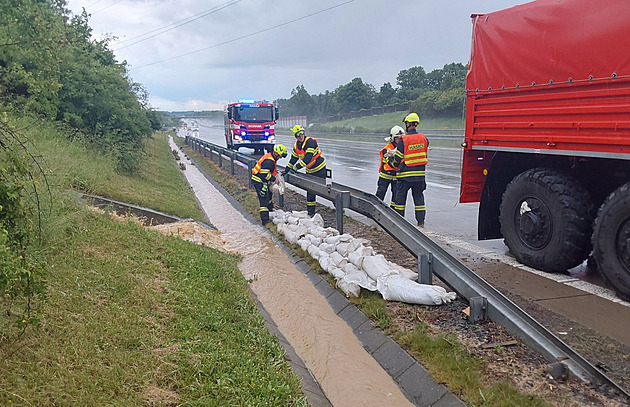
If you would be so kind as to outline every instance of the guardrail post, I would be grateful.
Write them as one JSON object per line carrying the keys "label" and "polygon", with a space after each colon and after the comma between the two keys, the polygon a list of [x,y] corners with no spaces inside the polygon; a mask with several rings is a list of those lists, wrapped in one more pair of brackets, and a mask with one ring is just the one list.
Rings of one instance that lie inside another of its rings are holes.
{"label": "guardrail post", "polygon": [[428,253],[426,254],[421,254],[418,258],[418,282],[421,284],[432,285],[432,281],[433,271],[432,267],[433,259],[432,253]]}
{"label": "guardrail post", "polygon": [[203,150],[203,156],[206,157],[207,157],[207,146],[204,145],[202,146]]}
{"label": "guardrail post", "polygon": [[340,234],[343,234],[343,223],[344,207],[349,206],[350,202],[350,191],[342,191],[337,193],[335,197],[336,221],[337,230],[338,230]]}
{"label": "guardrail post", "polygon": [[231,175],[234,175],[235,173],[235,167],[234,169],[235,161],[235,154],[232,150],[230,153],[231,162],[230,167],[230,171]]}
{"label": "guardrail post", "polygon": [[218,155],[219,161],[218,159],[219,164],[219,168],[222,168],[222,151],[220,150],[218,150]]}
{"label": "guardrail post", "polygon": [[476,322],[480,320],[486,320],[487,316],[488,302],[486,297],[480,296],[475,297],[470,297],[470,319],[472,322]]}

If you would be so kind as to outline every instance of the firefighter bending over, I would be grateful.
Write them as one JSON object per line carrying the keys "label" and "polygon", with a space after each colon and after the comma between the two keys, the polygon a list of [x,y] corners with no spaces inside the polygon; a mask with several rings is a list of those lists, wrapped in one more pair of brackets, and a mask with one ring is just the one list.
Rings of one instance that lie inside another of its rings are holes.
{"label": "firefighter bending over", "polygon": [[[283,174],[285,174],[289,171],[296,171],[303,167],[306,167],[306,173],[321,178],[326,178],[326,163],[324,158],[321,153],[316,140],[310,137],[305,136],[305,131],[303,127],[299,125],[295,125],[291,130],[296,139],[290,161],[286,167]],[[309,216],[314,216],[316,207],[316,195],[307,190],[307,210]]]}
{"label": "firefighter bending over", "polygon": [[389,160],[393,158],[397,144],[400,139],[405,133],[401,126],[396,125],[391,128],[389,137],[384,139],[389,142],[380,152],[381,163],[379,169],[379,176],[377,184],[377,189],[376,196],[382,200],[383,200],[389,187],[391,186],[391,203],[390,207],[394,208],[397,182],[396,184],[396,168],[390,165]]}
{"label": "firefighter bending over", "polygon": [[258,198],[260,205],[260,217],[263,225],[269,222],[269,211],[273,210],[272,193],[270,189],[270,184],[279,182],[276,177],[277,173],[277,160],[287,156],[287,150],[285,146],[281,144],[274,145],[273,151],[266,154],[260,158],[252,171],[252,179]]}
{"label": "firefighter bending over", "polygon": [[390,166],[398,168],[397,177],[397,189],[394,208],[404,218],[405,206],[409,189],[411,189],[415,207],[415,216],[418,226],[423,227],[426,214],[424,196],[423,192],[426,188],[425,175],[425,169],[427,162],[428,141],[425,135],[417,132],[416,128],[419,123],[419,116],[415,113],[411,113],[402,120],[406,126],[406,135],[402,136],[397,146],[397,150]]}

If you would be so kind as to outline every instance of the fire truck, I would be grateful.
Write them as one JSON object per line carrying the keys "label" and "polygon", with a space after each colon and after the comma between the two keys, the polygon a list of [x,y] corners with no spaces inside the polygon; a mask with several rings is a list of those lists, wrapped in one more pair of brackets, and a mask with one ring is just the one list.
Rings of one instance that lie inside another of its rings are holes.
{"label": "fire truck", "polygon": [[523,264],[548,272],[562,272],[579,265],[592,254],[598,269],[622,299],[630,300],[630,51],[630,2],[623,0],[596,2],[589,0],[539,0],[496,12],[472,16],[473,28],[471,53],[466,82],[466,118],[460,202],[479,202],[478,239],[503,238],[511,253]]}
{"label": "fire truck", "polygon": [[275,122],[278,118],[278,110],[272,103],[264,101],[244,100],[235,103],[231,103],[226,106],[224,110],[224,122],[225,136],[227,148],[237,150],[241,147],[253,148],[255,153],[261,153],[266,149],[269,153],[273,149],[275,141]]}

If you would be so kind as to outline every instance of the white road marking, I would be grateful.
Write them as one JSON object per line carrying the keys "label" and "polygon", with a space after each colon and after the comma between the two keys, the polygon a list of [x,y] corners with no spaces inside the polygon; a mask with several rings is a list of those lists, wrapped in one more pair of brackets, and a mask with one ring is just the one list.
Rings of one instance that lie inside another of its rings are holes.
{"label": "white road marking", "polygon": [[456,187],[432,182],[426,182],[427,185],[433,187],[441,188],[446,189],[455,189]]}

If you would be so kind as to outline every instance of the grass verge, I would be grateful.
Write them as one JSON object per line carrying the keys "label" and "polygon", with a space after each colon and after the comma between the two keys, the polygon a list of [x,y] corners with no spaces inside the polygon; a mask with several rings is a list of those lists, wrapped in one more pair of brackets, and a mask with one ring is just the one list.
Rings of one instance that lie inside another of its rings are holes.
{"label": "grass verge", "polygon": [[[327,123],[317,126],[318,129],[332,131],[336,129],[361,129],[361,131],[372,131],[387,134],[393,125],[398,125],[403,126],[402,119],[406,116],[407,112],[393,112],[379,115],[361,117]],[[455,118],[421,118],[419,130],[428,129],[464,129],[464,122],[461,117]]]}
{"label": "grass verge", "polygon": [[131,222],[121,223],[79,207],[74,193],[67,192],[72,187],[183,216],[203,218],[162,134],[147,141],[147,155],[141,173],[134,177],[118,176],[113,170],[114,162],[60,136],[55,127],[21,118],[14,126],[29,129],[29,150],[38,157],[47,175],[50,194],[46,209],[45,225],[47,237],[37,249],[45,259],[46,296],[38,308],[41,322],[18,332],[10,326],[11,299],[0,299],[0,405],[38,406],[155,406],[196,405],[211,406],[244,405],[307,406],[299,381],[284,359],[285,354],[275,338],[270,335],[245,281],[237,267],[238,257],[147,230]]}

